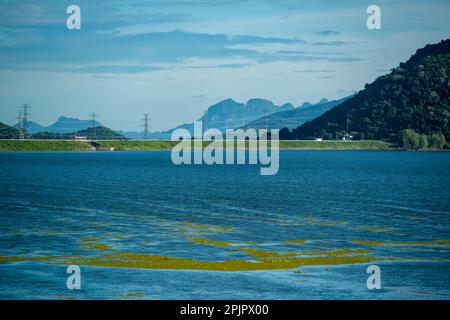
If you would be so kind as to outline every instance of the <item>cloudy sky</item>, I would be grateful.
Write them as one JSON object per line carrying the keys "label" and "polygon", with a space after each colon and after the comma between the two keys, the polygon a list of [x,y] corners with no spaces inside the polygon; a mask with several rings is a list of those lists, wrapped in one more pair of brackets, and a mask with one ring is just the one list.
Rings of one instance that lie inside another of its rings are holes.
{"label": "cloudy sky", "polygon": [[[269,99],[278,104],[289,102],[298,105],[306,101],[315,102],[323,98],[340,98],[350,94],[410,57],[419,47],[450,37],[450,0],[396,0],[390,1],[332,0],[323,1],[281,0],[130,0],[72,1],[54,0],[0,0],[0,121],[11,124],[20,105],[24,103],[32,104],[32,119],[44,125],[52,123],[61,115],[86,119],[91,112],[98,112],[102,123],[115,129],[139,131],[144,112],[150,114],[153,130],[164,130],[200,117],[205,107],[230,97],[242,103],[253,97]],[[372,4],[380,5],[382,15],[382,30],[368,30],[366,26],[366,8]],[[81,30],[68,30],[66,26],[66,7],[76,3],[81,9]]]}

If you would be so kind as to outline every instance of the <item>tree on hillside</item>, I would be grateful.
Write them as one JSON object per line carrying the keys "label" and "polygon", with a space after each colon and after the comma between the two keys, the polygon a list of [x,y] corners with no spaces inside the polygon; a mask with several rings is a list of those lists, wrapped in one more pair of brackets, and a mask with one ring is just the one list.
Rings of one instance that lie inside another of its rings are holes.
{"label": "tree on hillside", "polygon": [[408,150],[415,150],[419,149],[420,145],[420,135],[415,132],[414,130],[410,129],[404,129],[399,132],[399,142],[400,146]]}
{"label": "tree on hillside", "polygon": [[442,149],[446,144],[446,140],[443,134],[441,133],[435,133],[431,135],[429,139],[429,147],[432,149]]}

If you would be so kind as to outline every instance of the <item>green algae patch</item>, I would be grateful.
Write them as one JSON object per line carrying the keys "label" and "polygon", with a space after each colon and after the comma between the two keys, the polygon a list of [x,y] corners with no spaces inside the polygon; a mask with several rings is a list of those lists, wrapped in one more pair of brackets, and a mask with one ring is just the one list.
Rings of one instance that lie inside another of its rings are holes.
{"label": "green algae patch", "polygon": [[[316,250],[302,250],[290,251],[286,249],[278,251],[263,249],[254,245],[264,245],[260,243],[253,243],[221,241],[200,237],[190,234],[188,238],[192,244],[218,247],[230,249],[239,254],[235,257],[227,260],[211,261],[200,260],[192,257],[166,256],[158,254],[133,252],[111,248],[111,244],[103,243],[101,239],[93,237],[86,237],[81,239],[84,250],[94,250],[86,254],[68,254],[50,257],[0,256],[0,262],[39,261],[44,261],[48,263],[62,265],[72,264],[103,267],[157,269],[190,270],[231,271],[278,270],[294,269],[305,266],[321,266],[354,264],[385,260],[401,260],[401,258],[389,257],[381,257],[373,255],[373,251],[366,248],[334,248],[330,247]],[[381,245],[443,245],[450,244],[450,240],[425,241],[421,242],[387,242],[361,240],[352,242],[362,245],[374,246]],[[279,244],[302,245],[311,240],[288,240]],[[201,225],[196,225],[200,231],[206,228]]]}
{"label": "green algae patch", "polygon": [[107,244],[98,243],[94,243],[92,244],[88,244],[84,246],[84,249],[87,250],[91,249],[96,250],[105,251],[109,251],[113,249]]}
{"label": "green algae patch", "polygon": [[110,245],[103,243],[99,243],[98,241],[99,239],[92,237],[84,237],[86,238],[82,238],[83,246],[83,250],[94,250],[105,251],[109,251],[113,250]]}
{"label": "green algae patch", "polygon": [[131,292],[127,293],[126,297],[129,298],[141,298],[145,296],[145,294],[141,292]]}
{"label": "green algae patch", "polygon": [[194,237],[195,236],[190,236],[190,238],[191,242],[195,244],[210,245],[218,246],[223,247],[235,248],[231,243],[222,241],[216,241],[204,238]]}
{"label": "green algae patch", "polygon": [[261,258],[272,258],[277,257],[275,258],[286,257],[292,257],[297,255],[297,253],[293,252],[281,253],[262,249],[258,249],[240,246],[235,246],[237,245],[230,242],[215,241],[203,238],[191,237],[191,241],[196,244],[211,245],[235,249],[241,251],[245,252],[248,256],[252,257]]}
{"label": "green algae patch", "polygon": [[84,265],[110,267],[135,268],[160,269],[195,270],[226,271],[274,270],[283,269],[291,269],[303,266],[320,265],[333,265],[363,263],[367,263],[375,260],[375,257],[363,256],[350,256],[346,257],[340,256],[312,257],[270,257],[260,258],[255,261],[243,260],[207,261],[197,260],[186,258],[173,257],[141,253],[117,252],[113,254],[105,254],[97,257],[87,258],[80,257],[79,261],[74,261],[75,264]]}

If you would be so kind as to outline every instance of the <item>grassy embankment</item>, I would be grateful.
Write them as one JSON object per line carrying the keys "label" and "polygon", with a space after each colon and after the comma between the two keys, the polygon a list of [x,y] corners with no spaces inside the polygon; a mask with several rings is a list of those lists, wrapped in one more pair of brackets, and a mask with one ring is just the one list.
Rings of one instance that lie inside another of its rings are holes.
{"label": "grassy embankment", "polygon": [[[280,149],[319,150],[395,150],[397,146],[394,144],[382,141],[304,141],[280,141]],[[90,144],[85,142],[62,140],[31,140],[26,141],[14,140],[0,140],[0,151],[86,151],[91,150]],[[158,140],[138,141],[128,140],[130,141],[107,140],[102,141],[97,141],[100,145],[105,146],[114,147],[116,151],[161,150],[170,150],[178,143],[173,141]],[[210,143],[205,141],[202,145],[206,146]]]}
{"label": "grassy embankment", "polygon": [[25,141],[17,140],[0,140],[0,152],[11,151],[11,152],[18,151],[30,152],[33,151],[35,152],[40,151],[87,151],[92,150],[92,146],[86,142],[75,141],[61,140],[23,140]]}
{"label": "grassy embankment", "polygon": [[[394,144],[382,141],[368,141],[370,140],[362,141],[308,141],[304,140],[302,141],[280,141],[279,145],[281,149],[290,149],[333,150],[391,150],[396,149],[396,145]],[[159,140],[157,141],[98,141],[102,145],[113,147],[117,150],[169,150],[178,143],[176,142]],[[204,141],[202,145],[207,146],[210,142]]]}

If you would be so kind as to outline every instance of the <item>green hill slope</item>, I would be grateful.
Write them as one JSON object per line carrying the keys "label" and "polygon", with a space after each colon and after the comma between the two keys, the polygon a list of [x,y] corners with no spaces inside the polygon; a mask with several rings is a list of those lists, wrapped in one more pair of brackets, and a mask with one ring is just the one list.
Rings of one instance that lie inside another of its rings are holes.
{"label": "green hill slope", "polygon": [[0,139],[15,139],[19,138],[19,130],[0,122]]}
{"label": "green hill slope", "polygon": [[450,40],[446,40],[434,45],[428,45],[424,48],[417,51],[406,63],[402,63],[389,74],[376,79],[373,83],[369,84],[352,98],[311,121],[306,123],[290,132],[284,129],[282,139],[306,139],[316,137],[322,137],[326,139],[339,139],[346,134],[348,122],[349,133],[362,139],[376,139],[395,140],[402,129],[412,129],[417,133],[429,135],[436,133],[442,133],[448,142],[450,139],[450,132],[448,124],[450,116],[449,98],[450,92]]}

